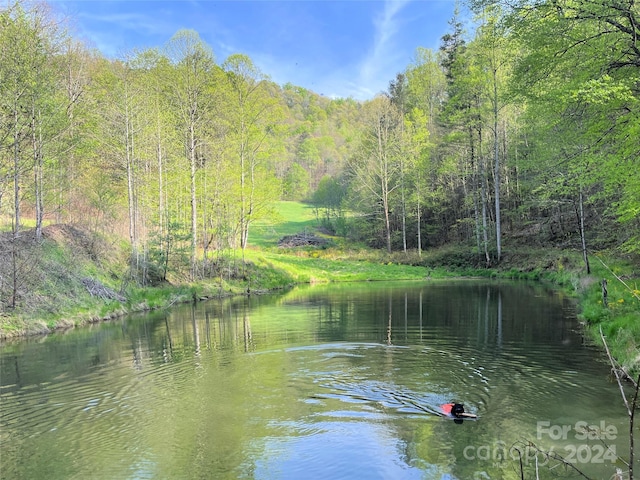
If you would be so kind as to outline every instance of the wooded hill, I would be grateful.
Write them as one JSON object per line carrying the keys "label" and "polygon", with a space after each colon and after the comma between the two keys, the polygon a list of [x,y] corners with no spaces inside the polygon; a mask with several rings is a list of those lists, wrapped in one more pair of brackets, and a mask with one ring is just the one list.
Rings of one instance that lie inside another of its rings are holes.
{"label": "wooded hill", "polygon": [[[420,250],[449,243],[466,244],[484,266],[499,264],[503,248],[516,245],[554,246],[590,250],[611,247],[638,252],[640,197],[639,140],[640,58],[640,12],[634,1],[552,0],[539,2],[475,0],[468,5],[478,13],[472,36],[454,15],[438,52],[416,46],[415,61],[389,82],[389,90],[366,102],[327,98],[291,84],[276,85],[244,55],[236,54],[217,64],[213,50],[192,30],[180,30],[162,48],[133,51],[117,60],[105,58],[68,34],[64,24],[46,4],[15,1],[0,9],[0,227],[12,233],[1,252],[15,278],[20,258],[20,236],[28,224],[40,238],[44,223],[75,224],[94,231],[122,234],[130,244],[132,278],[144,283],[174,275],[203,276],[207,265],[249,245],[251,225],[269,218],[272,202],[282,199],[307,200],[316,205],[323,226],[344,237],[386,250]],[[16,302],[15,280],[0,281],[4,307]]]}

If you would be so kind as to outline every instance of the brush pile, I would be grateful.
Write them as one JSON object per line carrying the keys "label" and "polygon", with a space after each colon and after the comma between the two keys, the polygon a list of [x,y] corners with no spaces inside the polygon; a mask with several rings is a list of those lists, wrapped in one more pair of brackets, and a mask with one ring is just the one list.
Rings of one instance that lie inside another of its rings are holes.
{"label": "brush pile", "polygon": [[327,240],[325,238],[312,234],[306,232],[302,232],[297,234],[285,236],[280,239],[277,246],[285,248],[302,247],[310,246],[317,247],[323,246],[327,244]]}

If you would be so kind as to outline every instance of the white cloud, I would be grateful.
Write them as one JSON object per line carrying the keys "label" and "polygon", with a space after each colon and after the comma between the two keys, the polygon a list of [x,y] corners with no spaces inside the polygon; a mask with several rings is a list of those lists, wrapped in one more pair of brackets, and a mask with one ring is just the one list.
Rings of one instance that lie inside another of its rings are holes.
{"label": "white cloud", "polygon": [[117,30],[129,30],[137,34],[156,35],[163,35],[171,31],[173,27],[161,20],[161,17],[148,15],[139,13],[122,13],[96,14],[82,13],[80,18],[91,22],[95,24],[100,23]]}
{"label": "white cloud", "polygon": [[190,28],[198,31],[202,39],[212,47],[217,60],[220,64],[232,53],[247,53],[261,70],[279,84],[292,83],[329,97],[352,97],[359,100],[369,99],[387,88],[389,82],[410,62],[416,47],[420,45],[430,46],[438,34],[446,28],[446,18],[442,15],[453,7],[453,0],[413,0],[297,2],[285,1],[210,2],[193,0],[169,1],[121,1],[49,0],[63,6],[78,19],[81,33],[107,56],[114,57],[134,48],[162,47],[181,28]]}
{"label": "white cloud", "polygon": [[107,12],[96,13],[82,12],[76,16],[83,26],[81,35],[85,35],[103,54],[112,58],[120,56],[125,52],[137,48],[144,48],[156,46],[160,47],[175,33],[176,27],[164,19],[162,15],[151,15],[139,12]]}
{"label": "white cloud", "polygon": [[361,90],[370,97],[385,89],[387,84],[392,78],[386,78],[398,63],[398,55],[394,48],[394,38],[400,26],[398,15],[405,6],[410,3],[410,0],[385,0],[383,13],[372,20],[375,28],[374,42],[368,54],[361,62],[359,74],[359,78],[362,85]]}

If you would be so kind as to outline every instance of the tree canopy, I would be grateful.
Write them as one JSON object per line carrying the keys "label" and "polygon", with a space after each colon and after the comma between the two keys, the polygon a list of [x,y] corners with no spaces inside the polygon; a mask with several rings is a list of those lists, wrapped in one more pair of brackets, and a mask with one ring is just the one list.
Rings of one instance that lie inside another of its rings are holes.
{"label": "tree canopy", "polygon": [[117,59],[106,59],[66,33],[45,5],[17,0],[0,9],[0,222],[18,238],[26,223],[65,222],[120,234],[131,243],[131,276],[142,283],[172,275],[202,276],[229,251],[251,245],[250,225],[269,216],[272,203],[282,199],[308,201],[315,205],[323,225],[332,232],[388,250],[418,250],[449,243],[465,244],[486,266],[500,262],[502,249],[519,244],[562,246],[587,250],[611,246],[640,251],[640,170],[638,166],[640,113],[640,14],[634,1],[556,0],[527,1],[473,0],[468,5],[477,13],[471,34],[455,14],[437,52],[417,45],[415,59],[390,80],[389,91],[368,101],[328,98],[292,84],[277,85],[244,54],[234,54],[219,64],[212,49],[193,30],[180,30],[162,47],[128,53]]}

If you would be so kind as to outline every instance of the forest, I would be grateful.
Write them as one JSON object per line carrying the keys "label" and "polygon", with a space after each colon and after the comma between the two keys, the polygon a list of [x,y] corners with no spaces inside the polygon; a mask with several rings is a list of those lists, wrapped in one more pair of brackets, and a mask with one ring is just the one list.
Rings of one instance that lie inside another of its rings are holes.
{"label": "forest", "polygon": [[417,45],[414,60],[389,81],[388,90],[367,101],[326,97],[292,84],[277,85],[244,54],[233,54],[219,64],[213,51],[194,30],[179,30],[165,45],[108,59],[72,36],[70,26],[48,4],[16,0],[0,9],[0,224],[3,261],[12,265],[13,278],[0,278],[3,307],[16,306],[21,238],[27,231],[39,239],[46,224],[73,224],[92,232],[118,234],[128,243],[132,278],[144,284],[172,277],[198,279],[231,253],[249,248],[251,227],[272,217],[275,200],[298,200],[314,205],[325,231],[388,252],[418,252],[448,244],[465,245],[485,268],[500,264],[504,249],[516,246],[555,247],[580,250],[588,268],[588,253],[607,248],[625,252],[640,251],[640,117],[640,10],[634,0],[471,0],[467,6],[475,13],[473,25],[465,25],[456,12],[437,52]]}

